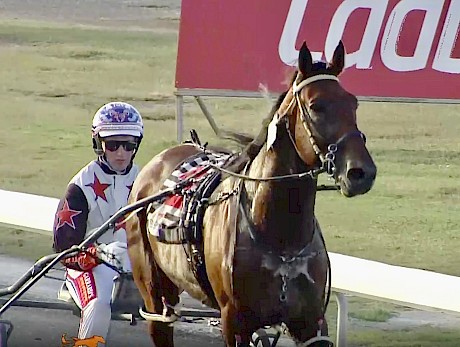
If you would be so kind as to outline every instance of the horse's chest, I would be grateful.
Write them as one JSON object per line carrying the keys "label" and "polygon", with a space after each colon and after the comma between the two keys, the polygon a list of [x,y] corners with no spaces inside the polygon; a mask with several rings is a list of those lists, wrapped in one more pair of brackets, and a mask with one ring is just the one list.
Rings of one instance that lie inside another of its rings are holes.
{"label": "horse's chest", "polygon": [[276,256],[269,254],[263,254],[261,258],[261,268],[267,270],[271,273],[274,278],[279,277],[283,278],[287,280],[292,280],[298,278],[299,276],[303,276],[310,282],[314,283],[314,281],[310,274],[309,269],[309,261],[312,257],[286,257]]}
{"label": "horse's chest", "polygon": [[244,301],[253,302],[254,296],[261,297],[265,300],[269,300],[272,307],[279,306],[287,306],[292,302],[296,302],[303,301],[302,297],[314,287],[316,282],[314,272],[311,268],[311,259],[315,254],[308,256],[289,258],[281,257],[256,251],[242,250],[236,251],[235,283],[235,289],[244,292],[239,295]]}
{"label": "horse's chest", "polygon": [[270,254],[264,254],[261,258],[261,269],[269,275],[271,282],[270,291],[266,294],[271,296],[273,303],[278,303],[278,307],[289,307],[293,305],[297,306],[305,300],[316,284],[310,269],[311,258],[315,255],[308,257],[284,257],[274,256]]}

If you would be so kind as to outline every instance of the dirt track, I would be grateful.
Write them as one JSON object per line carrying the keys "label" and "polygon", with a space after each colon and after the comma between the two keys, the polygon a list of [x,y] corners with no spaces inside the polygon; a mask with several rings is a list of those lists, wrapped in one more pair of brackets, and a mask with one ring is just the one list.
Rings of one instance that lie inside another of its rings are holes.
{"label": "dirt track", "polygon": [[[60,337],[65,333],[69,336],[76,336],[78,326],[78,318],[69,311],[53,309],[22,307],[10,307],[0,318],[11,322],[15,326],[7,347],[34,346],[38,347],[47,346],[59,346]],[[175,331],[174,336],[177,346],[197,347],[206,346],[224,346],[219,330],[208,325],[208,318],[185,317],[174,324]],[[131,326],[125,321],[112,321],[109,337],[110,347],[116,347],[134,346],[143,347],[152,346],[147,333],[147,322],[140,320],[136,326]],[[20,300],[59,303],[56,299],[56,294],[61,284],[62,271],[53,271],[50,275],[54,278],[41,278]],[[0,265],[9,270],[1,272],[0,281],[0,288],[7,287],[13,283],[32,266],[32,262],[13,258],[0,254]],[[191,309],[203,309],[201,304],[183,294],[179,306]],[[277,346],[282,347],[289,347],[294,345],[288,338],[283,336]]]}

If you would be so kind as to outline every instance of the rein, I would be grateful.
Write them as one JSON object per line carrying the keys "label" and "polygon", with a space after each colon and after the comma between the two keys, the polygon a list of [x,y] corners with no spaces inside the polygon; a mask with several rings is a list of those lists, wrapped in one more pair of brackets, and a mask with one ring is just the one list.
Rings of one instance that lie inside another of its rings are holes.
{"label": "rein", "polygon": [[231,176],[239,178],[246,181],[266,182],[269,181],[283,181],[292,179],[296,179],[300,180],[305,179],[314,179],[318,177],[322,173],[326,171],[324,168],[320,168],[314,169],[304,172],[297,174],[282,175],[278,176],[264,177],[251,177],[247,175],[236,173],[232,171],[222,168],[215,164],[209,163],[209,166]]}

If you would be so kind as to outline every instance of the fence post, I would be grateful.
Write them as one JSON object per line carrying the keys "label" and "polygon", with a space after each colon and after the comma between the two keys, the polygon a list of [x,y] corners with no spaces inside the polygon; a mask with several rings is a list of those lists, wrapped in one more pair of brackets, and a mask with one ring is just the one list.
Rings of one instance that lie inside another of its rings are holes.
{"label": "fence post", "polygon": [[348,305],[346,296],[342,293],[335,292],[336,300],[338,305],[337,324],[337,330],[336,343],[337,347],[347,347],[347,338],[346,333],[347,335],[348,312]]}
{"label": "fence post", "polygon": [[176,138],[178,143],[181,143],[183,139],[183,131],[184,107],[183,96],[181,95],[177,95],[176,93]]}

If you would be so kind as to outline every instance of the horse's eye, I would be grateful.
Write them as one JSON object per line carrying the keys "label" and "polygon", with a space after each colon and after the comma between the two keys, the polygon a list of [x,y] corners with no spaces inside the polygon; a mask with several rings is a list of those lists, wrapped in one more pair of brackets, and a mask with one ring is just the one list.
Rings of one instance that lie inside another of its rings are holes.
{"label": "horse's eye", "polygon": [[326,108],[326,104],[324,102],[318,101],[314,101],[316,102],[312,102],[309,107],[310,107],[311,110],[317,113],[325,112]]}

